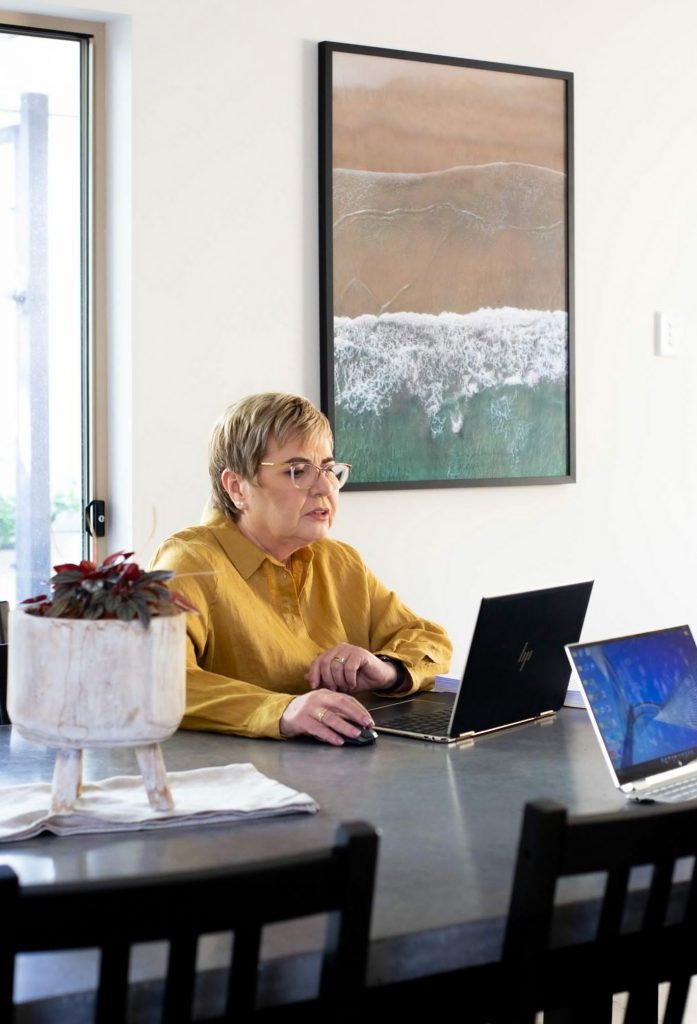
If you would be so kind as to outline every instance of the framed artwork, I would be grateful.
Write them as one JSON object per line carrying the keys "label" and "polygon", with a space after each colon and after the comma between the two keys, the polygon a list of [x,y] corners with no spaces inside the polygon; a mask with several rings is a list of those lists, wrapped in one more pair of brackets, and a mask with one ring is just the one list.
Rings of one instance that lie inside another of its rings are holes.
{"label": "framed artwork", "polygon": [[570,482],[574,480],[572,196],[572,75],[568,73],[323,41],[319,49],[320,272],[322,406],[334,428],[337,457],[354,465],[349,489],[375,489]]}

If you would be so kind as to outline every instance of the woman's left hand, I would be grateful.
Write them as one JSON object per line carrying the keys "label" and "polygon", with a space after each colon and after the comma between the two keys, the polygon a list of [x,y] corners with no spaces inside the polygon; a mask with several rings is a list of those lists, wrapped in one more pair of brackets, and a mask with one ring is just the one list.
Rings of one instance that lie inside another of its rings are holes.
{"label": "woman's left hand", "polygon": [[387,687],[393,684],[397,678],[397,670],[393,664],[381,660],[366,649],[343,642],[324,652],[313,661],[306,675],[307,680],[312,691],[322,687],[331,690],[345,692],[356,692]]}

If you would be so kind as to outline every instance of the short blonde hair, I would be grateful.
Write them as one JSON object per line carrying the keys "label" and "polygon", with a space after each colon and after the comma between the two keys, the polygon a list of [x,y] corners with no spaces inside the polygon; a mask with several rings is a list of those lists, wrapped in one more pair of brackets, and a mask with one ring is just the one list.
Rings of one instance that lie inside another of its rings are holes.
{"label": "short blonde hair", "polygon": [[209,442],[209,472],[212,490],[212,505],[233,520],[240,514],[222,484],[221,474],[227,468],[247,480],[253,480],[271,438],[275,438],[280,447],[293,436],[327,438],[333,443],[331,427],[327,417],[308,400],[301,396],[276,392],[253,394],[229,406],[212,430]]}

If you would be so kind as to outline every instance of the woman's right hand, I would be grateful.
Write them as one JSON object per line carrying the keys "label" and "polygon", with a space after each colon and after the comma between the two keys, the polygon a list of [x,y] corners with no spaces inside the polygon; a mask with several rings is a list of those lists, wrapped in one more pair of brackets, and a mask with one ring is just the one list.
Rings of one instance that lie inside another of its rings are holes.
{"label": "woman's right hand", "polygon": [[373,727],[373,721],[369,713],[359,702],[349,695],[324,689],[319,689],[296,697],[288,704],[280,720],[280,733],[286,737],[307,734],[331,745],[343,745],[343,737],[357,737],[363,727]]}

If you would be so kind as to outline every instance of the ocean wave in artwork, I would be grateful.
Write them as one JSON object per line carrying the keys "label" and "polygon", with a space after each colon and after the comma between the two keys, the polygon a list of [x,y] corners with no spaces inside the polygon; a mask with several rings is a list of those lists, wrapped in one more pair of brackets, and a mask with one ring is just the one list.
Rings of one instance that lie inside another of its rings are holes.
{"label": "ocean wave in artwork", "polygon": [[408,397],[420,405],[435,436],[449,428],[457,434],[462,424],[464,402],[486,389],[509,385],[533,388],[544,382],[564,383],[568,371],[566,311],[530,310],[506,307],[497,309],[485,308],[467,314],[443,313],[437,314],[404,313],[334,318],[335,402],[348,413],[381,415],[396,397]]}

